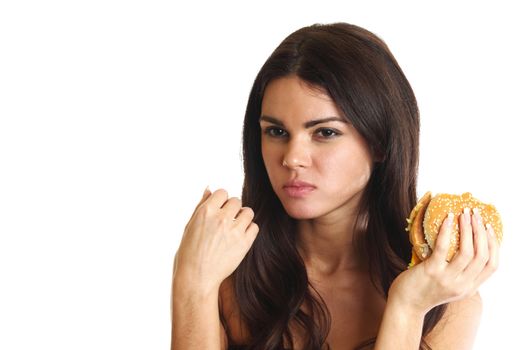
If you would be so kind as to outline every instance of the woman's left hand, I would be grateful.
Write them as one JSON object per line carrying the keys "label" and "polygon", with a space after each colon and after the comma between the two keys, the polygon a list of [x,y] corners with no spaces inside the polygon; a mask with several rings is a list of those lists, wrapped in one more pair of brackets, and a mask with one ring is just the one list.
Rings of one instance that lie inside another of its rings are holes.
{"label": "woman's left hand", "polygon": [[389,292],[388,301],[400,303],[405,307],[423,315],[435,306],[466,298],[476,293],[480,285],[494,273],[498,266],[499,252],[499,244],[491,226],[484,227],[479,211],[474,208],[472,216],[469,209],[465,208],[464,213],[459,217],[460,231],[460,248],[450,262],[446,260],[450,244],[451,230],[454,218],[450,216],[444,220],[437,238],[435,248],[430,257],[419,264],[403,272],[394,280]]}

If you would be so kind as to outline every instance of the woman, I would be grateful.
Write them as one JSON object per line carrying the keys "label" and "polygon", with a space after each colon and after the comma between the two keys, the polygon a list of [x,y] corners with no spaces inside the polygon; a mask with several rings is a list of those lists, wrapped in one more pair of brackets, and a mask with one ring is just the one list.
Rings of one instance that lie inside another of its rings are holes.
{"label": "woman", "polygon": [[446,260],[449,220],[443,222],[435,251],[428,260],[407,270],[411,249],[405,229],[408,215],[415,204],[419,138],[419,113],[413,91],[396,61],[383,41],[363,28],[343,23],[305,27],[289,35],[266,61],[255,80],[248,102],[243,129],[244,181],[242,199],[230,198],[225,190],[206,190],[186,228],[175,258],[172,309],[172,349],[420,349],[471,349],[481,312],[481,302],[477,289],[497,268],[498,246],[490,228],[485,229],[479,217],[467,208],[460,219],[461,250],[449,264]]}

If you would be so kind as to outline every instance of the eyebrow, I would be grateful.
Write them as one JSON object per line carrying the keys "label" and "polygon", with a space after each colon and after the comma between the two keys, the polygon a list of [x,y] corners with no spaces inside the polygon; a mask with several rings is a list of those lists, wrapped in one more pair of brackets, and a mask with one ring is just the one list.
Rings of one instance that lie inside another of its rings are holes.
{"label": "eyebrow", "polygon": [[[338,117],[332,116],[334,117],[329,117],[318,119],[308,121],[303,124],[305,128],[310,128],[318,124],[319,124],[332,121],[336,121],[348,124],[348,121],[345,120],[340,117]],[[278,119],[274,117],[265,115],[262,115],[259,120],[260,121],[266,121],[274,124],[280,126],[284,127],[284,123]]]}

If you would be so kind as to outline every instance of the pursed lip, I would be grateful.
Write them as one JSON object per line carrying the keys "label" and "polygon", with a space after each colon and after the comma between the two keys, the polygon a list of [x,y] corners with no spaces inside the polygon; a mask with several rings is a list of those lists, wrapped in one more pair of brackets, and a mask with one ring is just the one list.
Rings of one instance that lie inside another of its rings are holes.
{"label": "pursed lip", "polygon": [[297,180],[293,180],[285,183],[283,187],[284,192],[290,197],[295,198],[302,198],[307,196],[317,188],[313,185],[303,181]]}
{"label": "pursed lip", "polygon": [[285,188],[289,187],[304,188],[315,188],[315,186],[314,185],[303,181],[297,180],[292,180],[287,182],[286,182],[283,187]]}

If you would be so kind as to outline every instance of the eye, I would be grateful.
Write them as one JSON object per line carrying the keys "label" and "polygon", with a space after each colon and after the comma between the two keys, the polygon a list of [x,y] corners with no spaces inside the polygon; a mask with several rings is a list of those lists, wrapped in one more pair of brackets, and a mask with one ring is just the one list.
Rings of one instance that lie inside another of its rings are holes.
{"label": "eye", "polygon": [[333,129],[326,128],[322,128],[317,130],[316,129],[316,134],[318,134],[323,138],[333,138],[338,136],[342,134],[341,133]]}
{"label": "eye", "polygon": [[280,128],[276,127],[268,127],[264,129],[264,134],[268,135],[272,137],[281,138],[286,136],[286,131]]}

